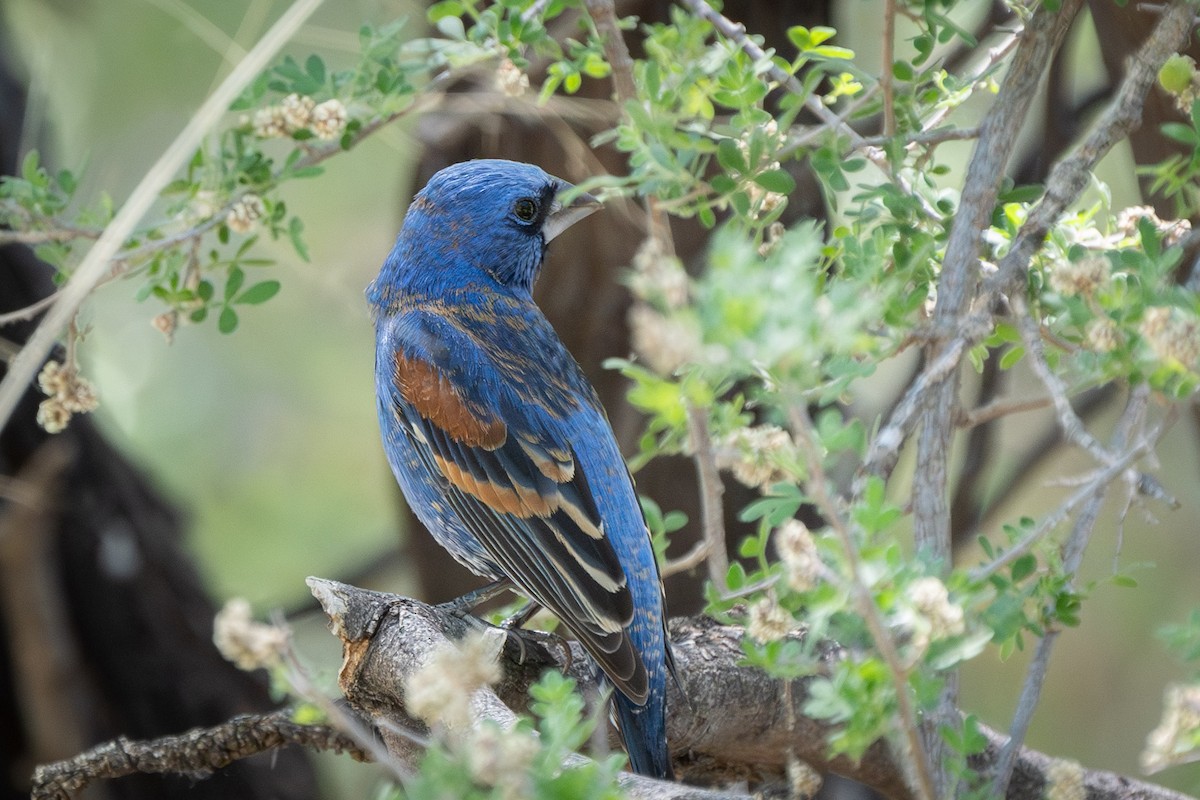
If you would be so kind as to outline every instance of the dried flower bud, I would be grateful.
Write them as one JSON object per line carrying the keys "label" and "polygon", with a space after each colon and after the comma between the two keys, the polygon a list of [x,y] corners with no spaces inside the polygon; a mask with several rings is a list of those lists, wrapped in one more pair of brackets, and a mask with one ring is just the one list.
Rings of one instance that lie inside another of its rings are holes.
{"label": "dried flower bud", "polygon": [[1163,717],[1159,725],[1148,735],[1146,745],[1140,757],[1141,768],[1147,773],[1153,773],[1174,765],[1195,761],[1200,754],[1200,690],[1200,682],[1187,685],[1175,684],[1168,687],[1165,693]]}
{"label": "dried flower bud", "polygon": [[1107,259],[1097,256],[1082,259],[1078,261],[1066,261],[1055,263],[1049,277],[1050,286],[1056,291],[1066,296],[1090,296],[1106,284],[1110,276],[1110,268]]}
{"label": "dried flower bud", "polygon": [[250,671],[261,668],[270,669],[279,665],[288,646],[290,635],[286,628],[274,625],[258,622],[253,619],[249,602],[242,598],[233,598],[219,611],[214,620],[213,640],[216,647],[226,659],[245,671]]}
{"label": "dried flower bud", "polygon": [[499,63],[495,76],[495,85],[497,90],[508,97],[519,97],[525,94],[531,85],[528,77],[510,58],[504,58]]}
{"label": "dried flower bud", "polygon": [[179,313],[173,310],[159,314],[152,319],[152,325],[163,335],[168,344],[172,343],[174,334],[178,324],[179,318]]}
{"label": "dried flower bud", "polygon": [[671,375],[681,367],[696,360],[701,348],[700,335],[694,327],[675,317],[667,317],[644,303],[636,303],[629,309],[628,318],[633,350],[659,375]]}
{"label": "dried flower bud", "polygon": [[1178,244],[1181,239],[1191,231],[1191,223],[1188,219],[1169,220],[1163,221],[1151,206],[1132,206],[1124,209],[1117,214],[1116,225],[1118,229],[1125,238],[1132,238],[1138,234],[1138,222],[1143,219],[1149,219],[1161,237],[1163,246],[1168,247]]}
{"label": "dried flower bud", "polygon": [[747,632],[754,639],[763,643],[782,639],[797,627],[796,620],[771,597],[761,599],[750,606]]}
{"label": "dried flower bud", "polygon": [[1147,309],[1139,326],[1139,331],[1157,358],[1167,363],[1177,363],[1188,369],[1193,369],[1200,358],[1200,320],[1180,309],[1159,306]]}
{"label": "dried flower bud", "polygon": [[823,568],[816,546],[810,531],[803,523],[795,519],[791,519],[784,522],[774,533],[775,548],[785,569],[784,576],[789,587],[798,592],[808,591],[816,585]]}
{"label": "dried flower bud", "polygon": [[1090,321],[1086,326],[1085,333],[1087,347],[1097,353],[1109,353],[1121,344],[1121,334],[1115,323],[1107,317],[1099,317]]}
{"label": "dried flower bud", "polygon": [[36,418],[40,427],[52,434],[60,432],[64,429],[74,414],[91,412],[97,408],[99,404],[93,383],[78,374],[76,370],[52,360],[45,364],[38,377],[39,386],[42,392],[49,395],[48,399],[40,402]]}
{"label": "dried flower bud", "polygon": [[256,222],[265,215],[265,206],[261,198],[257,194],[249,193],[234,203],[226,217],[226,223],[232,231],[242,234],[248,233],[254,226]]}
{"label": "dried flower bud", "polygon": [[722,442],[717,454],[718,466],[729,470],[737,480],[747,486],[765,491],[774,484],[792,478],[788,466],[799,460],[794,442],[788,432],[774,425],[759,425],[734,431]]}
{"label": "dried flower bud", "polygon": [[36,419],[37,424],[48,433],[55,434],[65,429],[72,415],[57,397],[51,397],[39,403]]}

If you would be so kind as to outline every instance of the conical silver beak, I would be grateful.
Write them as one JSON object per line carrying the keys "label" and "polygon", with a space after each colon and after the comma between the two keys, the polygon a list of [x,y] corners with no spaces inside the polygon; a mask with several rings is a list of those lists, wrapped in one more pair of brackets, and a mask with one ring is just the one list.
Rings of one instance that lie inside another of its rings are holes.
{"label": "conical silver beak", "polygon": [[566,192],[575,187],[562,181],[559,193],[553,202],[549,213],[546,217],[542,229],[544,240],[548,243],[568,228],[580,220],[593,213],[600,208],[600,203],[592,194],[584,193],[577,196],[570,202],[564,205],[559,199]]}

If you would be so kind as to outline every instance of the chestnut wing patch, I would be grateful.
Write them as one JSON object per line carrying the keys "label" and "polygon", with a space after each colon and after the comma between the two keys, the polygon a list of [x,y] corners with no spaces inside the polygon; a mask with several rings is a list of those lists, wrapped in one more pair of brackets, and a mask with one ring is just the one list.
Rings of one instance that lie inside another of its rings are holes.
{"label": "chestnut wing patch", "polygon": [[609,677],[632,698],[644,698],[648,690],[647,674],[625,630],[633,620],[633,602],[622,566],[607,536],[591,488],[570,447],[535,434],[525,419],[502,421],[466,399],[446,374],[424,360],[397,355],[394,361],[397,417],[412,439],[424,467],[442,479],[446,501],[464,525],[515,584],[537,602],[556,613],[587,646]]}

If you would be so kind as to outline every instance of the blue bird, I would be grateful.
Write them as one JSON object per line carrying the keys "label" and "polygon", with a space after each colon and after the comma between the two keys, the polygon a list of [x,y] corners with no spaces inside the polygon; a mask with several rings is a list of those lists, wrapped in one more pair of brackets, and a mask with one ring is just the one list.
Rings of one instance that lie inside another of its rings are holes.
{"label": "blue bird", "polygon": [[657,777],[672,777],[665,730],[666,678],[673,667],[666,627],[662,583],[633,484],[595,391],[531,297],[550,240],[598,207],[588,194],[567,205],[557,198],[572,186],[532,165],[500,160],[476,160],[450,166],[435,174],[410,205],[396,243],[367,292],[377,322],[376,389],[384,449],[397,480],[417,517],[457,560],[481,576],[510,583],[537,604],[552,611],[585,647],[613,687],[617,721],[634,772]]}

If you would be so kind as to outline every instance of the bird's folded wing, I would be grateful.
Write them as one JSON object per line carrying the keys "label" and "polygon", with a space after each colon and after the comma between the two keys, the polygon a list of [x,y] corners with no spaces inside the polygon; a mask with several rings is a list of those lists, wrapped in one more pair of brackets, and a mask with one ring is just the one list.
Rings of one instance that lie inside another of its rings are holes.
{"label": "bird's folded wing", "polygon": [[519,408],[506,413],[504,419],[477,402],[446,373],[424,359],[395,354],[393,404],[398,421],[410,437],[426,468],[444,479],[445,500],[510,579],[534,600],[557,614],[589,650],[618,689],[637,702],[644,702],[648,691],[647,673],[625,629],[633,619],[633,602],[621,564],[607,535],[588,480],[569,443],[556,438]]}

